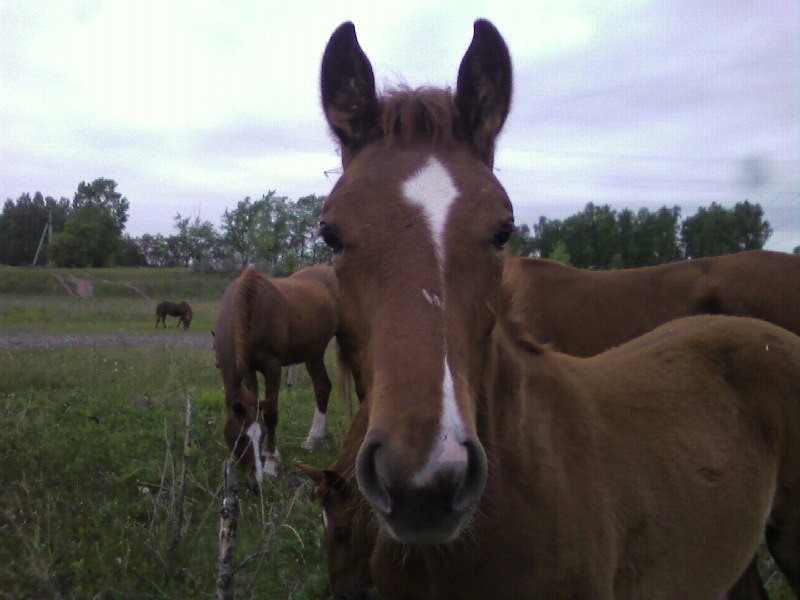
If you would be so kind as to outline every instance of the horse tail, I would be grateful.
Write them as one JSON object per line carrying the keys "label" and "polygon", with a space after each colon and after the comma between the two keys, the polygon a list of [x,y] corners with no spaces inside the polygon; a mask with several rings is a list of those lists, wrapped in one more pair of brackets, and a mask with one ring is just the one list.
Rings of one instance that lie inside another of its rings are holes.
{"label": "horse tail", "polygon": [[249,334],[249,329],[253,306],[258,294],[258,289],[260,282],[260,274],[252,269],[247,269],[239,278],[232,304],[232,314],[233,336],[236,368],[238,375],[244,382],[248,381],[244,375],[250,371]]}
{"label": "horse tail", "polygon": [[333,341],[336,352],[336,365],[337,369],[336,382],[337,393],[340,399],[347,407],[349,420],[352,421],[354,412],[352,399],[353,393],[353,383],[354,379],[351,364],[343,350],[341,345],[335,336]]}

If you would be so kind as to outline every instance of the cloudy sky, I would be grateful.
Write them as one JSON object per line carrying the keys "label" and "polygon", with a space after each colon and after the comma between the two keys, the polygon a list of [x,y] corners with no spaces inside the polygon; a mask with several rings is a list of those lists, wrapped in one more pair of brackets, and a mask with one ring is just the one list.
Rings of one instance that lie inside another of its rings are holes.
{"label": "cloudy sky", "polygon": [[229,0],[4,0],[0,1],[0,200],[26,192],[72,198],[79,182],[107,176],[130,201],[129,233],[172,233],[176,213],[218,223],[222,212],[246,197],[258,198],[270,189],[293,200],[308,194],[328,194],[340,163],[318,106],[318,66],[327,38],[339,23],[351,19],[380,84],[454,86],[459,61],[471,40],[473,19],[486,16],[499,28],[510,48],[515,71],[514,101],[496,159],[497,174],[515,204],[518,224],[569,216],[591,201],[623,208],[682,206],[684,219],[714,200],[730,207],[745,199],[761,203],[775,232],[767,247],[787,251],[800,244],[800,134],[799,7],[797,0],[532,0],[497,2],[407,0],[400,2]]}

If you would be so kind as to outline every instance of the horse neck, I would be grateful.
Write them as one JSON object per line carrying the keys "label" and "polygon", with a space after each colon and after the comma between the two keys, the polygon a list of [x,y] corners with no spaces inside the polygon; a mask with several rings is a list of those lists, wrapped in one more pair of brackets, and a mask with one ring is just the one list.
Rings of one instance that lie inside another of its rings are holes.
{"label": "horse neck", "polygon": [[593,397],[585,391],[580,378],[576,378],[571,366],[582,359],[564,355],[542,347],[531,348],[509,339],[508,335],[499,324],[495,329],[487,354],[478,406],[478,435],[487,452],[491,470],[495,474],[488,479],[496,483],[506,477],[530,476],[533,485],[533,474],[540,472],[538,465],[551,463],[555,460],[568,462],[573,448],[586,444],[587,440],[597,435],[597,424],[601,422]]}

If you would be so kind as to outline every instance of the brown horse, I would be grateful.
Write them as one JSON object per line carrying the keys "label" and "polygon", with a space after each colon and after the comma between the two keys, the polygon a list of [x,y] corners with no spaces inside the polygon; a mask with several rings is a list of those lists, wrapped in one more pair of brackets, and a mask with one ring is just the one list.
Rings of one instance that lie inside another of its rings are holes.
{"label": "brown horse", "polygon": [[[255,269],[245,270],[228,288],[223,296],[215,328],[214,347],[225,390],[227,419],[224,438],[247,475],[251,487],[257,487],[265,475],[276,475],[279,458],[275,435],[278,416],[278,396],[282,366],[304,363],[312,381],[316,400],[315,416],[303,448],[312,449],[324,435],[328,400],[332,386],[324,364],[324,353],[337,329],[338,309],[338,286],[332,267],[315,266],[303,269],[286,278],[273,280]],[[264,375],[264,401],[259,401],[257,371]]]}
{"label": "brown horse", "polygon": [[355,481],[354,467],[358,451],[365,435],[368,422],[368,403],[364,402],[360,406],[345,436],[341,451],[333,464],[326,470],[303,464],[298,465],[316,484],[312,491],[312,497],[322,505],[324,535],[323,544],[326,556],[330,591],[337,600],[360,600],[369,598],[369,591],[371,587],[370,560],[379,530],[369,507],[358,490]]}
{"label": "brown horse", "polygon": [[800,335],[800,257],[777,252],[755,250],[714,258],[704,258],[644,268],[613,271],[585,271],[542,259],[518,258],[506,260],[503,275],[504,284],[513,294],[513,311],[517,320],[538,341],[551,344],[557,350],[577,356],[590,356],[637,337],[674,318],[699,314],[722,314],[762,318]]}
{"label": "brown horse", "polygon": [[178,303],[169,301],[163,301],[158,304],[156,308],[156,322],[155,327],[157,328],[159,323],[162,323],[163,327],[166,328],[165,320],[166,316],[178,317],[178,322],[176,326],[184,325],[184,329],[188,329],[191,323],[193,316],[192,310],[189,304],[184,301]]}
{"label": "brown horse", "polygon": [[477,21],[473,41],[461,64],[455,96],[442,91],[403,92],[378,100],[370,64],[359,47],[351,24],[342,25],[332,36],[322,62],[322,100],[330,126],[341,142],[344,172],[324,206],[320,231],[334,252],[344,318],[360,348],[369,403],[368,426],[356,459],[356,480],[383,530],[372,557],[372,576],[385,598],[528,598],[708,600],[725,594],[749,565],[765,529],[769,548],[795,590],[800,590],[800,466],[800,338],[762,321],[729,317],[695,317],[672,322],[621,347],[587,359],[556,353],[503,322],[502,248],[513,228],[511,203],[491,172],[494,142],[507,115],[511,84],[510,58],[502,38],[488,22]]}

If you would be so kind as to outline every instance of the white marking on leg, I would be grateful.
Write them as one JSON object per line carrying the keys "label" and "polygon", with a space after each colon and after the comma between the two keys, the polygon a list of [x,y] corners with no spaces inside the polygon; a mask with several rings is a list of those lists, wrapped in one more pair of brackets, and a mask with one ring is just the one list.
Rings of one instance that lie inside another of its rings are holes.
{"label": "white marking on leg", "polygon": [[263,429],[258,422],[254,422],[246,429],[246,434],[250,441],[251,449],[254,456],[254,469],[255,477],[258,483],[262,483],[264,466],[262,450],[263,434],[264,434]]}
{"label": "white marking on leg", "polygon": [[313,450],[319,442],[324,437],[326,426],[326,414],[319,411],[316,407],[312,425],[305,441],[302,445],[302,449]]}
{"label": "white marking on leg", "polygon": [[280,454],[277,448],[274,453],[267,451],[263,471],[265,475],[272,477],[276,477],[278,473],[278,468],[280,461]]}
{"label": "white marking on leg", "polygon": [[427,484],[437,472],[443,469],[465,469],[468,461],[468,454],[463,442],[466,430],[457,405],[454,381],[445,356],[444,361],[444,372],[442,382],[442,412],[437,442],[432,451],[426,466],[411,479],[414,484],[421,487]]}
{"label": "white marking on leg", "polygon": [[323,528],[327,529],[329,521],[327,513],[327,512],[323,507],[322,512]]}
{"label": "white marking on leg", "polygon": [[403,184],[402,190],[406,199],[413,204],[421,208],[430,231],[434,249],[440,270],[444,270],[444,230],[451,206],[458,197],[459,193],[449,173],[443,164],[436,157],[429,157],[425,164],[407,180]]}

